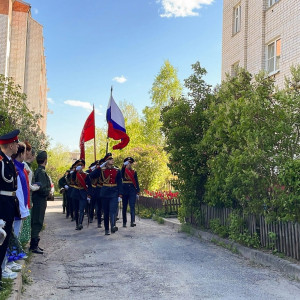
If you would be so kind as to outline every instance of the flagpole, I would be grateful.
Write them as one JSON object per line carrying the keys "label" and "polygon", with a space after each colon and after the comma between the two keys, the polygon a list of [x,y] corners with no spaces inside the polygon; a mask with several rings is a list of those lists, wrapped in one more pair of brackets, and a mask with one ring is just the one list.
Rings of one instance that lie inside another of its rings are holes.
{"label": "flagpole", "polygon": [[[96,161],[96,126],[94,126],[94,161]],[[93,106],[94,118],[95,118],[94,103]]]}
{"label": "flagpole", "polygon": [[[106,150],[106,155],[108,152],[108,145],[109,141],[108,132],[108,128],[107,131],[107,137]],[[113,88],[111,85],[111,96],[112,98],[112,94]]]}

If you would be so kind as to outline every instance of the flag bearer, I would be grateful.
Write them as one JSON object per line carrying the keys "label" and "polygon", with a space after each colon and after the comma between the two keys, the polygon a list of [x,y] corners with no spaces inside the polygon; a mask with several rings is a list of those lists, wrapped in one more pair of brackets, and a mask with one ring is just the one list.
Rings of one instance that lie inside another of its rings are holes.
{"label": "flag bearer", "polygon": [[132,227],[136,226],[135,221],[135,206],[136,200],[139,196],[140,191],[137,173],[136,171],[132,169],[132,164],[134,163],[134,159],[132,157],[128,157],[124,159],[124,163],[121,171],[122,175],[123,185],[123,196],[122,201],[123,207],[122,211],[123,215],[123,227],[126,227],[127,219],[127,210],[128,204],[129,202],[131,221],[131,227]]}

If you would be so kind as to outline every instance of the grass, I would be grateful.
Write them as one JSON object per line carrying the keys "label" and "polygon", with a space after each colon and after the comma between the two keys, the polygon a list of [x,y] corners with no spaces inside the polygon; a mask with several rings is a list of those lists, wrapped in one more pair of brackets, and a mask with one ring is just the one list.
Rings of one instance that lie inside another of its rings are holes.
{"label": "grass", "polygon": [[160,224],[164,224],[164,219],[162,217],[155,215],[154,216],[153,214],[152,219]]}
{"label": "grass", "polygon": [[5,300],[9,298],[12,292],[13,288],[13,279],[2,279],[2,290],[0,292],[0,300]]}
{"label": "grass", "polygon": [[225,242],[219,241],[215,239],[211,239],[211,242],[226,249],[227,249],[236,254],[240,254],[239,253],[236,247],[230,244],[226,244]]}

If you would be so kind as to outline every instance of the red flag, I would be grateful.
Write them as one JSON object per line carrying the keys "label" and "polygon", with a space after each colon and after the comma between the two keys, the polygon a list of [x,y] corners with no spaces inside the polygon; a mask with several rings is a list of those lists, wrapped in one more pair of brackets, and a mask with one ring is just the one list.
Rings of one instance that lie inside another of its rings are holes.
{"label": "red flag", "polygon": [[89,116],[88,117],[85,123],[81,133],[79,146],[80,148],[80,159],[84,159],[85,161],[85,154],[84,143],[94,138],[95,138],[95,125],[94,108],[93,110]]}

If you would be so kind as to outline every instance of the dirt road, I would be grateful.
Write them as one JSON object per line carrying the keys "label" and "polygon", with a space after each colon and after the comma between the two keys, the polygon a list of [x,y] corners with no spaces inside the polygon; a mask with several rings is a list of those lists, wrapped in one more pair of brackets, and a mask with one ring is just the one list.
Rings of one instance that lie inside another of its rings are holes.
{"label": "dirt road", "polygon": [[168,226],[160,225],[151,220],[137,220],[137,227],[121,228],[122,220],[118,221],[119,231],[109,236],[104,236],[104,229],[98,229],[95,222],[87,228],[85,218],[83,231],[76,231],[74,222],[66,219],[62,212],[61,201],[49,202],[45,219],[46,229],[42,232],[40,246],[45,248],[45,255],[35,254],[30,265],[32,284],[24,286],[26,290],[20,299],[90,299],[239,299],[300,299],[300,283],[286,278],[281,274],[268,269],[252,265],[246,260],[216,245],[199,240],[184,233],[178,233]]}

